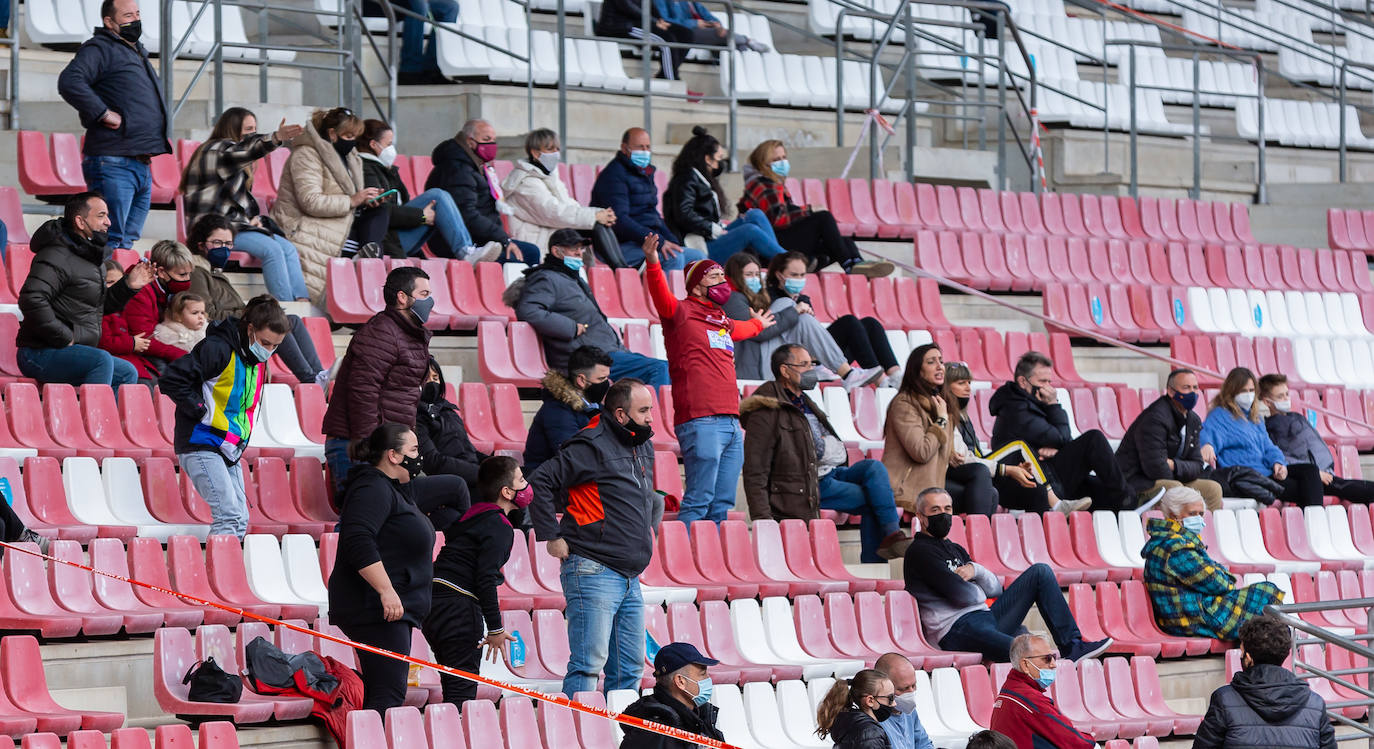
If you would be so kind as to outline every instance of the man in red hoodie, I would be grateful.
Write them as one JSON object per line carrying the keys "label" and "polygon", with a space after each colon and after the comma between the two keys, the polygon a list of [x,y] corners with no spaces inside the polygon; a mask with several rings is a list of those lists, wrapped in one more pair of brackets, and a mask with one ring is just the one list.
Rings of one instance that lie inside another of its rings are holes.
{"label": "man in red hoodie", "polygon": [[674,425],[683,456],[685,471],[685,486],[678,519],[689,525],[696,520],[723,521],[735,504],[738,479],[743,466],[743,432],[739,423],[739,396],[734,363],[734,341],[750,338],[774,323],[772,312],[752,312],[753,319],[735,323],[721,308],[732,292],[722,267],[712,260],[697,260],[685,268],[687,296],[682,301],[674,297],[658,258],[659,237],[652,233],[644,240],[645,278],[651,298],[662,321],[670,376],[673,383]]}
{"label": "man in red hoodie", "polygon": [[1077,730],[1045,692],[1055,680],[1057,659],[1050,639],[1038,634],[1022,634],[1013,639],[1010,649],[1010,658],[1014,668],[1008,675],[994,703],[990,728],[1011,738],[1019,749],[1094,749],[1094,739]]}

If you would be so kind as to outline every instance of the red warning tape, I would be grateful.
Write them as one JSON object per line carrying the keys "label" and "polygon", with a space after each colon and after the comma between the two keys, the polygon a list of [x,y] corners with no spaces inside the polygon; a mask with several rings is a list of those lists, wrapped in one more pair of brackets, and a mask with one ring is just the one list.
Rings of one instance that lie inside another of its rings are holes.
{"label": "red warning tape", "polygon": [[1124,6],[1110,0],[1093,0],[1096,2],[1119,12],[1144,19],[1152,24],[1168,28],[1179,33],[1199,39],[1203,41],[1236,51],[1248,51],[1241,47],[1223,42],[1219,40],[1191,30],[1179,25],[1164,21],[1146,13]]}
{"label": "red warning tape", "polygon": [[681,729],[576,702],[565,696],[551,696],[528,688],[481,676],[432,662],[313,630],[284,621],[264,616],[98,569],[81,563],[64,560],[7,542],[0,541],[0,548],[16,551],[73,567],[98,575],[174,596],[197,605],[228,611],[249,619],[289,629],[360,650],[414,664],[447,674],[591,715],[607,718],[626,725],[713,749],[740,749],[734,745],[688,732]]}

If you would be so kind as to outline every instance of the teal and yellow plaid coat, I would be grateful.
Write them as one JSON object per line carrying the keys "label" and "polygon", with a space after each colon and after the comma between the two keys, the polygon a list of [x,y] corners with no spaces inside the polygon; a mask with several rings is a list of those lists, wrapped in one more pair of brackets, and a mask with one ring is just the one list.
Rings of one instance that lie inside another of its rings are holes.
{"label": "teal and yellow plaid coat", "polygon": [[1144,580],[1152,601],[1156,620],[1163,631],[1171,635],[1206,637],[1232,641],[1238,639],[1239,627],[1251,618],[1262,614],[1266,605],[1283,601],[1283,592],[1271,582],[1261,582],[1238,589],[1233,575],[1209,556],[1199,536],[1187,530],[1177,521],[1161,518],[1151,518],[1146,525],[1149,538],[1142,551],[1145,561]]}

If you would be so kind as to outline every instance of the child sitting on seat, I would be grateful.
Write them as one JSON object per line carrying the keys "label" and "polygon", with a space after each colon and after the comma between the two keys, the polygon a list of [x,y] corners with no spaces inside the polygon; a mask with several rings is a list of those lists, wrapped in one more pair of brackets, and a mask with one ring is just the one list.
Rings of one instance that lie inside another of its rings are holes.
{"label": "child sitting on seat", "polygon": [[181,292],[173,296],[167,308],[164,318],[154,329],[154,339],[190,352],[206,335],[207,319],[205,299],[199,295],[191,292]]}

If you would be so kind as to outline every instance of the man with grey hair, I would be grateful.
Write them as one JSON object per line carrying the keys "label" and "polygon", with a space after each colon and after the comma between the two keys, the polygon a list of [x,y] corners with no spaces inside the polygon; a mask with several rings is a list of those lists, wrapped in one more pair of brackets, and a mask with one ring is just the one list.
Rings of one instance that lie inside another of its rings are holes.
{"label": "man with grey hair", "polygon": [[888,719],[879,724],[887,735],[892,749],[933,749],[933,745],[917,714],[916,670],[909,660],[901,653],[892,652],[882,655],[876,662],[873,668],[886,674],[893,684],[895,697],[894,712]]}
{"label": "man with grey hair", "polygon": [[1040,633],[1018,635],[1009,646],[1013,669],[1008,675],[995,701],[989,728],[1010,738],[1019,749],[1089,749],[1096,746],[1093,739],[1074,728],[1072,722],[1061,713],[1046,691],[1055,680],[1058,657],[1047,637]]}
{"label": "man with grey hair", "polygon": [[[663,646],[656,655],[654,661],[655,686],[652,692],[628,706],[622,713],[655,723],[684,730],[710,739],[725,740],[724,734],[716,727],[718,709],[710,703],[713,686],[707,667],[717,665],[717,661],[702,654],[691,643],[675,642]],[[686,749],[694,745],[687,741],[626,726],[620,749]]]}
{"label": "man with grey hair", "polygon": [[[1058,393],[1053,384],[1052,360],[1040,352],[1030,351],[1021,356],[1016,365],[1013,379],[999,388],[989,401],[989,412],[995,418],[991,439],[992,450],[1020,439],[1035,452],[1050,484],[1060,499],[1069,500],[1091,496],[1094,509],[1128,509],[1158,498],[1163,488],[1139,499],[1130,489],[1106,437],[1100,430],[1085,431],[1077,438],[1072,437],[1068,414],[1058,402]],[[1015,509],[1036,509],[1018,504],[1017,491],[1000,496],[1001,505]],[[1033,495],[1028,501],[1041,502],[1043,496],[1033,490],[1025,490]]]}
{"label": "man with grey hair", "polygon": [[[494,260],[535,265],[539,260],[539,249],[534,245],[512,238],[503,225],[500,210],[503,195],[494,164],[499,148],[494,127],[484,119],[469,119],[456,136],[437,145],[432,152],[433,169],[426,180],[425,189],[443,189],[449,192],[478,251],[464,258],[471,261]],[[446,254],[457,258],[464,248],[450,248]]]}
{"label": "man with grey hair", "polygon": [[[925,637],[942,649],[981,652],[988,660],[1006,661],[1015,635],[1024,631],[1023,622],[1031,606],[1036,605],[1068,661],[1098,656],[1114,642],[1111,638],[1085,643],[1051,568],[1043,563],[1033,564],[1004,590],[995,574],[973,561],[965,548],[947,538],[953,524],[952,499],[943,488],[933,487],[923,490],[916,498],[916,514],[922,531],[914,536],[904,558],[905,589],[916,599]],[[997,599],[990,608],[985,601],[992,596]]]}

